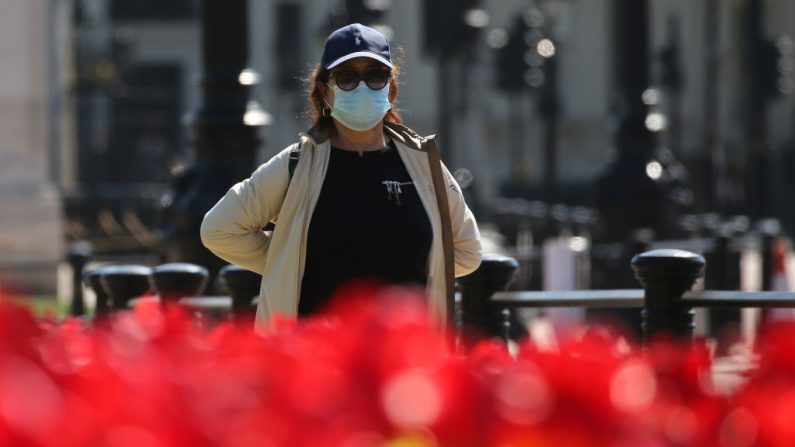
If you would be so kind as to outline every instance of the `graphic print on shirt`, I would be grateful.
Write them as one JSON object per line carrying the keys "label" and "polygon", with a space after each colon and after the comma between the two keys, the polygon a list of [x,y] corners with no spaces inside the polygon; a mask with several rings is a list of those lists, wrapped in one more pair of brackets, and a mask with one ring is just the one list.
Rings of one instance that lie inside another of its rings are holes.
{"label": "graphic print on shirt", "polygon": [[387,195],[387,201],[394,202],[397,206],[401,205],[400,196],[402,194],[402,190],[401,186],[406,186],[410,185],[414,186],[412,181],[405,182],[386,180],[381,182],[386,187]]}

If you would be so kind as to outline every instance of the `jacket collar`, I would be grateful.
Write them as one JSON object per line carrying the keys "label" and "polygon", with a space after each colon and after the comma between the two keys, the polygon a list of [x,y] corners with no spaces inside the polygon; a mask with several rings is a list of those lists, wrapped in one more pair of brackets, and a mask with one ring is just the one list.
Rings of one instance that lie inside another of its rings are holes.
{"label": "jacket collar", "polygon": [[[384,125],[385,133],[410,148],[416,150],[423,151],[425,150],[423,146],[426,140],[434,138],[435,135],[424,137],[420,136],[415,132],[404,125],[388,121],[384,121]],[[316,123],[306,131],[300,134],[306,137],[316,146],[324,143],[331,137],[328,129]]]}
{"label": "jacket collar", "polygon": [[435,134],[428,137],[422,137],[409,128],[401,124],[385,121],[384,125],[387,134],[399,141],[409,148],[421,151],[424,151],[424,144],[427,139],[431,139],[435,137]]}
{"label": "jacket collar", "polygon": [[318,145],[326,142],[330,137],[329,131],[323,126],[321,126],[318,121],[310,128],[306,131],[298,134],[307,137],[311,141],[314,146],[318,146]]}

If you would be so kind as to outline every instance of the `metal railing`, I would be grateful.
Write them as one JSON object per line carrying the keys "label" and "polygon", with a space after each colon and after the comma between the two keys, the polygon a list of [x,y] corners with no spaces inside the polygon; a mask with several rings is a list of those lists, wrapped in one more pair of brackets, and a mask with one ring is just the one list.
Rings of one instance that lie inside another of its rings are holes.
{"label": "metal railing", "polygon": [[566,291],[505,291],[519,265],[513,258],[499,255],[487,255],[479,269],[473,274],[461,279],[462,297],[460,317],[462,325],[487,336],[497,336],[508,339],[518,332],[513,327],[517,322],[512,311],[522,308],[580,307],[585,308],[642,308],[642,329],[645,341],[663,332],[681,338],[692,338],[695,325],[693,308],[795,308],[795,293],[774,291],[758,292],[728,291],[690,291],[696,280],[704,276],[706,262],[702,256],[678,249],[658,249],[638,254],[632,259],[631,266],[643,289],[586,290]]}
{"label": "metal railing", "polygon": [[[498,292],[494,294],[491,301],[498,306],[508,308],[580,307],[595,308],[642,308],[644,304],[644,289],[613,289],[609,290],[542,291]],[[736,291],[724,291],[697,291],[684,293],[682,297],[683,304],[698,308],[724,307],[731,308],[762,308],[769,307],[788,308],[795,307],[795,292],[769,291],[752,292]]]}
{"label": "metal railing", "polygon": [[[468,332],[508,339],[517,338],[526,334],[523,324],[512,311],[522,308],[555,308],[571,307],[594,308],[642,308],[642,330],[645,341],[662,332],[680,338],[692,338],[695,326],[694,308],[795,308],[795,292],[690,291],[695,282],[705,274],[706,260],[700,255],[677,249],[656,249],[633,256],[631,267],[643,289],[584,290],[566,291],[506,291],[519,268],[516,259],[501,255],[486,255],[477,271],[459,280],[460,295],[455,322]],[[177,301],[190,307],[208,307],[217,312],[253,318],[254,299],[259,293],[261,276],[238,267],[228,266],[221,270],[218,277],[230,296],[212,302],[198,298],[208,281],[208,271],[202,267],[191,264],[172,263],[151,267],[136,265],[109,265],[93,269],[83,274],[82,279],[97,295],[96,316],[128,307],[131,300],[148,293],[156,294],[162,302]],[[85,266],[85,258],[74,265]],[[72,306],[74,310],[83,306]]]}

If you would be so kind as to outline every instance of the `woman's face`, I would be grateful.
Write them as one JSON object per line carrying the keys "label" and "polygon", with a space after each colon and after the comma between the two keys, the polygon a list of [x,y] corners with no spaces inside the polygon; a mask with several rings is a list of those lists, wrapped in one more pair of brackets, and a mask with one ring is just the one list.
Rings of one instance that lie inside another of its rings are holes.
{"label": "woman's face", "polygon": [[344,74],[348,75],[353,74],[360,76],[379,71],[391,72],[390,68],[383,64],[371,58],[365,57],[357,57],[345,62],[330,70],[329,82],[323,86],[324,90],[324,95],[327,99],[328,103],[334,105],[334,92],[331,86],[336,85],[337,81],[334,75]]}

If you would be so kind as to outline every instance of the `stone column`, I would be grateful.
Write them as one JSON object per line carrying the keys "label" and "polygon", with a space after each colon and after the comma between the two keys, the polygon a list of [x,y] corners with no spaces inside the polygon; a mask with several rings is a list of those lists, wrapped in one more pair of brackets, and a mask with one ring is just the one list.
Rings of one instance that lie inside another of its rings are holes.
{"label": "stone column", "polygon": [[6,61],[1,69],[0,102],[0,287],[8,287],[10,282],[28,293],[51,293],[55,291],[56,265],[64,258],[63,223],[61,201],[58,192],[52,183],[49,171],[49,134],[50,125],[48,75],[50,69],[47,25],[50,12],[49,3],[43,0],[0,0],[0,60]]}

